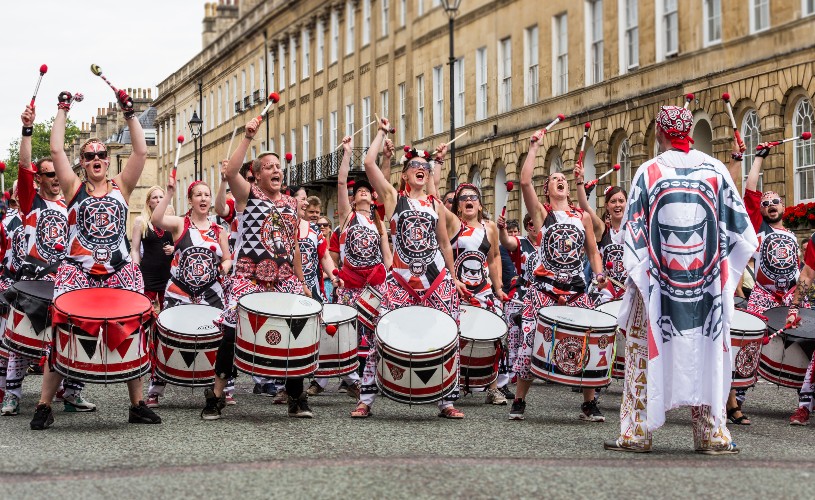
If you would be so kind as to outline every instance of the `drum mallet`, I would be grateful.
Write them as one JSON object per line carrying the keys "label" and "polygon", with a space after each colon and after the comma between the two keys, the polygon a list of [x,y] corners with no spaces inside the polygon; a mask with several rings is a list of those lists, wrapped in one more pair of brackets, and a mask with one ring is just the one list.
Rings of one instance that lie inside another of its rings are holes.
{"label": "drum mallet", "polygon": [[228,147],[226,158],[229,159],[232,151],[232,147],[234,139],[238,130],[238,127],[235,127],[232,134]]}
{"label": "drum mallet", "polygon": [[612,173],[620,170],[621,166],[620,164],[614,164],[611,169],[610,169],[599,177],[591,181],[585,183],[584,185],[587,195],[589,194],[590,190],[594,188],[600,180],[601,180]]}
{"label": "drum mallet", "polygon": [[746,147],[741,136],[736,123],[732,109],[729,93],[722,93],[722,99],[725,103],[725,107],[729,117],[737,145],[742,153],[746,150]]}
{"label": "drum mallet", "polygon": [[811,132],[803,132],[800,136],[791,138],[787,138],[780,141],[773,141],[769,142],[766,146],[762,145],[758,145],[755,150],[759,151],[765,149],[769,149],[784,143],[797,140],[809,140],[813,137]]}
{"label": "drum mallet", "polygon": [[[93,74],[101,78],[104,82],[108,84],[111,89],[113,90],[117,97],[118,100],[120,93],[124,94],[124,91],[118,89],[106,78],[102,72],[101,68],[97,64],[92,64],[90,68]],[[130,98],[126,101],[121,103],[124,107],[133,107],[132,98]]]}
{"label": "drum mallet", "polygon": [[466,132],[463,132],[451,140],[447,142],[443,145],[448,146],[449,146],[456,141],[465,135],[466,135],[470,132],[468,131],[464,131]]}
{"label": "drum mallet", "polygon": [[272,106],[274,104],[278,103],[280,99],[279,94],[275,92],[271,92],[268,97],[269,101],[263,109],[260,114],[257,118],[262,121]]}
{"label": "drum mallet", "polygon": [[30,102],[30,106],[33,108],[43,76],[47,73],[48,68],[46,64],[41,65],[39,70],[40,72],[38,80],[34,91],[33,96]]}
{"label": "drum mallet", "polygon": [[689,93],[685,95],[685,100],[684,107],[685,109],[689,109],[690,103],[694,100],[694,96],[695,97],[693,93]]}
{"label": "drum mallet", "polygon": [[[565,120],[566,116],[562,114],[558,114],[556,118],[554,120],[544,127],[544,133],[548,132],[550,130],[561,121]],[[536,142],[537,138],[533,137],[531,142]]]}
{"label": "drum mallet", "polygon": [[[370,123],[353,132],[351,136],[352,137],[356,136],[357,134],[373,125],[373,124],[378,123],[375,121],[371,121]],[[342,141],[335,149],[335,151],[341,150],[344,144]]]}
{"label": "drum mallet", "polygon": [[[512,181],[506,181],[505,184],[507,196],[508,197],[510,192],[513,190],[514,184]],[[502,207],[501,217],[505,219],[506,213],[506,204]]]}
{"label": "drum mallet", "polygon": [[786,329],[791,328],[793,325],[790,323],[786,323],[783,328],[782,328],[778,330],[774,333],[762,339],[762,345],[766,345],[773,339],[778,335],[784,333]]}
{"label": "drum mallet", "polygon": [[581,147],[578,158],[577,163],[582,165],[583,160],[585,151],[585,146],[587,141],[587,137],[591,126],[590,122],[586,122],[584,125],[584,131],[581,142]]}
{"label": "drum mallet", "polygon": [[184,135],[179,135],[177,138],[178,145],[177,149],[174,163],[171,176],[175,179],[179,160],[181,152],[181,147],[185,140]]}

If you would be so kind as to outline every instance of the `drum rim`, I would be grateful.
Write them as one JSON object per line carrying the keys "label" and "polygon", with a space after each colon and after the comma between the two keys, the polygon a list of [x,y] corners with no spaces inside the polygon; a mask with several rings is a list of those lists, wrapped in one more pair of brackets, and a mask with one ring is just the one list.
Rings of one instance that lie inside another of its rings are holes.
{"label": "drum rim", "polygon": [[[68,318],[76,318],[89,320],[106,321],[139,317],[141,317],[152,314],[153,309],[150,301],[144,294],[132,290],[116,288],[96,287],[91,288],[85,288],[69,291],[62,294],[52,301],[52,307],[64,315]],[[148,301],[149,308],[143,311],[126,315],[111,317],[107,316],[103,317],[97,317],[70,313],[59,307],[57,302],[61,298],[73,293],[80,292],[84,292],[88,290],[97,290],[95,289],[108,290],[118,290],[143,297]]]}
{"label": "drum rim", "polygon": [[[214,319],[218,319],[222,311],[222,310],[207,304],[177,304],[175,305],[161,310],[161,312],[156,317],[156,327],[173,333],[190,336],[194,336],[195,334],[187,332],[181,332],[170,328],[166,325],[162,324],[160,320],[161,316],[166,312],[178,307],[185,306],[194,306],[210,308],[218,312]],[[220,333],[220,329],[216,324],[212,324],[213,330],[202,333],[200,335],[210,335]]]}
{"label": "drum rim", "polygon": [[[50,303],[54,301],[53,295],[54,287],[54,282],[47,280],[19,280],[12,284],[9,289],[13,288],[19,294],[38,299],[44,300]],[[27,283],[47,283],[51,284],[51,297],[42,297],[25,291],[16,285],[25,284]]]}
{"label": "drum rim", "polygon": [[[241,309],[256,314],[260,314],[272,318],[276,317],[279,318],[288,318],[295,319],[310,318],[321,315],[323,308],[323,304],[316,300],[303,295],[284,292],[262,291],[260,292],[254,292],[245,294],[238,299],[237,305],[237,309]],[[257,294],[272,294],[291,295],[311,300],[319,305],[319,310],[315,313],[296,315],[284,315],[255,310],[248,307],[244,304],[242,304],[243,299],[252,295],[256,295]]]}
{"label": "drum rim", "polygon": [[[354,307],[343,304],[330,303],[328,304],[323,304],[323,308],[322,308],[320,317],[322,325],[342,325],[353,322],[357,319],[358,315],[358,310]],[[322,315],[325,311],[326,306],[332,306],[332,308],[337,306],[349,309],[353,311],[354,315],[351,317],[340,321],[334,322],[328,322],[323,320]]]}
{"label": "drum rim", "polygon": [[[609,313],[595,309],[581,308],[576,309],[584,309],[592,311],[608,316],[614,320],[611,326],[594,327],[590,325],[586,325],[576,324],[572,322],[564,321],[554,322],[560,325],[577,328],[585,328],[587,327],[595,331],[599,332],[607,330],[616,330],[618,326],[617,323],[617,318]],[[547,323],[552,323],[548,317],[542,317],[542,311],[551,307],[567,307],[571,309],[574,307],[554,305],[540,308],[537,313],[536,318],[538,320],[546,320]]]}
{"label": "drum rim", "polygon": [[460,318],[458,324],[459,326],[459,337],[469,340],[474,341],[490,342],[503,339],[508,333],[509,328],[506,323],[506,320],[494,312],[486,308],[482,308],[477,306],[467,305],[461,305],[460,309],[468,308],[469,309],[475,309],[491,314],[500,320],[503,325],[503,333],[499,336],[487,339],[483,338],[478,339],[471,337],[466,336],[461,330],[461,321]]}
{"label": "drum rim", "polygon": [[[455,326],[455,333],[454,337],[450,342],[439,348],[421,352],[424,353],[443,352],[448,349],[453,345],[458,345],[460,335],[458,331],[458,323],[453,317],[448,314],[431,307],[422,305],[413,305],[411,306],[406,306],[391,310],[380,316],[379,321],[381,322],[383,318],[392,313],[409,307],[416,308],[422,308],[432,310],[440,313],[451,320]],[[416,354],[415,352],[407,351],[393,347],[387,343],[383,344],[391,349],[400,353],[411,354]],[[378,343],[380,339],[378,332],[379,328],[379,322],[373,332]]]}

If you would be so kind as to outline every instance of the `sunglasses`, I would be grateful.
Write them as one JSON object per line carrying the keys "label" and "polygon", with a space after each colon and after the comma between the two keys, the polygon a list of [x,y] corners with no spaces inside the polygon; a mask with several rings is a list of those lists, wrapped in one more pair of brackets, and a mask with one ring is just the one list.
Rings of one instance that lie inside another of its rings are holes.
{"label": "sunglasses", "polygon": [[247,182],[252,183],[256,182],[254,177],[248,177],[246,178]]}
{"label": "sunglasses", "polygon": [[96,157],[97,157],[101,160],[103,160],[107,159],[107,151],[103,151],[93,152],[89,151],[83,153],[83,157],[87,162],[91,161]]}
{"label": "sunglasses", "polygon": [[417,160],[413,160],[408,162],[407,167],[410,168],[417,168],[429,171],[431,170],[431,167],[429,163]]}
{"label": "sunglasses", "polygon": [[476,201],[478,200],[478,195],[474,194],[469,194],[471,195],[459,195],[458,198],[459,202]]}
{"label": "sunglasses", "polygon": [[42,172],[37,175],[43,176],[49,178],[55,178],[56,176],[56,172],[54,171],[50,171],[52,172]]}
{"label": "sunglasses", "polygon": [[782,201],[778,198],[774,198],[769,200],[764,200],[761,202],[761,206],[766,208],[772,205],[779,205]]}
{"label": "sunglasses", "polygon": [[454,203],[454,198],[446,198],[445,201],[445,203],[452,204]]}
{"label": "sunglasses", "polygon": [[330,224],[326,223],[320,223],[317,225],[321,228],[325,228],[330,227]]}

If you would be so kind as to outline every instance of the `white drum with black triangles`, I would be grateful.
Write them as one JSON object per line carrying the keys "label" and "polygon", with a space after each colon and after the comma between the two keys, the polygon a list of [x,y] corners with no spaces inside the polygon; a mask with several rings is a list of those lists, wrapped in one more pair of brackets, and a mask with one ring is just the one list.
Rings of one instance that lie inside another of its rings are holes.
{"label": "white drum with black triangles", "polygon": [[214,365],[216,356],[223,334],[214,322],[221,315],[221,310],[211,306],[195,304],[184,304],[163,310],[158,317],[155,338],[154,366],[156,374],[162,379],[174,385],[193,387],[208,386],[212,384],[215,376]]}

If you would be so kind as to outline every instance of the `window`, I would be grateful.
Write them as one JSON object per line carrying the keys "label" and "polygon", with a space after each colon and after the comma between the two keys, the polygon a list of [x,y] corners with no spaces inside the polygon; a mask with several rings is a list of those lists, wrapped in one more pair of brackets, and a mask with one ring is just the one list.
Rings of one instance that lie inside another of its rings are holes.
{"label": "window", "polygon": [[370,145],[371,135],[370,136],[371,127],[367,126],[371,121],[371,101],[370,97],[365,97],[362,101],[362,144],[364,148]]}
{"label": "window", "polygon": [[243,98],[247,97],[247,84],[246,71],[242,69],[241,74],[241,90],[242,88],[241,94]]}
{"label": "window", "polygon": [[389,4],[389,0],[380,0],[381,8],[381,36],[384,37],[388,35],[389,31],[389,19],[390,13]]}
{"label": "window", "polygon": [[281,91],[286,89],[286,60],[285,49],[282,44],[279,49],[279,88]]}
{"label": "window", "polygon": [[538,25],[525,29],[524,46],[524,63],[526,70],[524,74],[524,81],[525,85],[524,100],[525,104],[532,104],[538,101],[538,97],[539,83],[538,79],[539,75],[539,65],[538,42],[539,34]]}
{"label": "window", "polygon": [[337,10],[332,9],[331,14],[331,33],[330,56],[330,63],[336,63],[338,59],[339,31],[339,14]]}
{"label": "window", "polygon": [[[240,101],[242,99],[241,98],[238,94],[238,79],[236,75],[233,75],[233,86],[234,96],[236,101]],[[236,115],[238,110],[235,110]],[[242,108],[242,103],[241,105],[241,110]]]}
{"label": "window", "polygon": [[443,84],[443,66],[438,66],[433,68],[433,85],[432,89],[433,105],[433,133],[441,133],[443,129],[444,91]]}
{"label": "window", "polygon": [[[389,90],[385,90],[380,93],[380,105],[379,110],[380,108],[381,117],[387,117],[392,123],[392,120],[389,111]],[[366,124],[370,122],[370,120],[363,122]]]}
{"label": "window", "polygon": [[[793,157],[793,165],[799,185],[799,198],[798,202],[811,201],[815,198],[815,141],[811,139],[806,141],[798,140],[794,142]],[[800,137],[803,132],[812,132],[815,116],[811,102],[807,99],[801,99],[795,107],[793,119],[793,136]]]}
{"label": "window", "polygon": [[550,170],[549,175],[563,171],[563,165],[562,158],[558,152],[553,158],[550,164]]}
{"label": "window", "polygon": [[345,135],[349,136],[354,133],[354,104],[347,104],[345,110],[346,108],[345,115]]}
{"label": "window", "polygon": [[296,41],[294,36],[290,36],[289,43],[290,51],[289,49],[290,57],[290,67],[289,84],[294,85],[297,80],[297,73],[296,69],[297,63],[297,46]]}
{"label": "window", "polygon": [[209,111],[208,113],[209,117],[209,128],[210,130],[214,129],[216,124],[215,119],[215,98],[214,91],[211,90],[209,94],[209,98],[207,107]]}
{"label": "window", "polygon": [[407,4],[407,0],[400,0],[400,26],[405,28],[406,24]]}
{"label": "window", "polygon": [[266,87],[266,94],[269,95],[270,91],[274,89],[275,85],[275,60],[273,50],[270,50],[269,56],[268,75],[268,80],[269,84],[267,89]]}
{"label": "window", "polygon": [[310,67],[310,33],[308,29],[304,29],[302,32],[302,39],[301,43],[302,47],[302,78],[304,79],[309,77]]}
{"label": "window", "polygon": [[[745,181],[753,162],[755,156],[756,146],[761,143],[760,126],[760,122],[758,114],[756,110],[750,110],[745,115],[742,122],[741,135],[746,148],[744,152],[742,164],[742,180]],[[762,192],[762,175],[759,180],[757,190]]]}
{"label": "window", "polygon": [[323,119],[317,119],[315,125],[315,158],[320,158],[323,154]]}
{"label": "window", "polygon": [[362,38],[362,46],[367,46],[370,42],[371,20],[371,0],[363,0],[363,13]]}
{"label": "window", "polygon": [[465,121],[465,88],[466,83],[464,79],[464,58],[460,58],[454,62],[454,104],[455,108],[454,125],[457,127],[463,126]]}
{"label": "window", "polygon": [[620,73],[623,74],[627,71],[637,68],[639,63],[639,48],[638,25],[638,0],[621,0],[624,4],[624,14],[621,18],[624,24],[622,32],[624,38],[621,44],[621,52],[622,56]]}
{"label": "window", "polygon": [[248,82],[249,94],[251,94],[255,89],[255,67],[253,62],[250,66],[249,80]]}
{"label": "window", "polygon": [[556,69],[553,73],[553,95],[559,95],[568,92],[568,43],[567,20],[567,14],[562,14],[553,18],[553,38],[552,42],[553,50],[553,67]]}
{"label": "window", "polygon": [[346,29],[345,54],[348,55],[352,54],[354,50],[355,36],[355,16],[354,7],[350,1],[346,3]]}
{"label": "window", "polygon": [[286,138],[285,134],[281,134],[280,137],[280,145],[281,157],[284,157],[286,152]]}
{"label": "window", "polygon": [[406,142],[406,100],[406,86],[404,82],[398,85],[399,97],[399,138]]}
{"label": "window", "polygon": [[805,16],[815,14],[815,0],[802,0],[802,15]]}
{"label": "window", "polygon": [[757,33],[769,29],[770,25],[770,0],[750,0],[749,12],[750,30],[751,33]]}
{"label": "window", "polygon": [[703,11],[704,19],[703,23],[704,31],[704,44],[706,47],[713,44],[721,43],[721,0],[704,0],[703,7]]}
{"label": "window", "polygon": [[302,130],[302,161],[304,162],[309,160],[309,149],[310,143],[309,145],[310,135],[310,129],[309,125],[303,125]]}
{"label": "window", "polygon": [[664,58],[678,54],[678,0],[664,0],[664,9],[662,21],[662,25],[665,38],[664,51]]}
{"label": "window", "polygon": [[587,0],[586,5],[589,15],[586,21],[587,50],[586,59],[586,85],[597,84],[603,80],[604,35],[603,30],[603,0]]}
{"label": "window", "polygon": [[336,149],[337,145],[338,123],[338,115],[337,111],[332,111],[330,114],[330,129],[329,144],[330,148],[329,151],[332,152]]}
{"label": "window", "polygon": [[292,163],[297,163],[298,161],[296,157],[296,131],[295,129],[291,129],[290,134],[290,146],[291,150],[290,151],[292,154],[294,158],[293,157]]}
{"label": "window", "polygon": [[422,16],[424,13],[424,1],[426,0],[417,0],[417,16]]}
{"label": "window", "polygon": [[316,49],[315,72],[323,70],[324,59],[325,53],[325,31],[322,19],[317,21],[316,28]]}
{"label": "window", "polygon": [[417,121],[416,138],[419,139],[424,137],[424,114],[425,110],[424,95],[425,95],[424,88],[424,75],[419,75],[416,80],[417,86]]}
{"label": "window", "polygon": [[[259,88],[262,89],[261,94],[266,93],[265,86],[265,62],[262,56],[259,60],[259,78],[260,76]],[[261,96],[264,98],[265,100],[265,96]]]}
{"label": "window", "polygon": [[270,139],[269,148],[268,150],[273,152],[276,151],[275,148],[275,143],[274,139]]}
{"label": "window", "polygon": [[223,121],[223,96],[222,87],[218,85],[217,94],[217,124],[220,125]]}
{"label": "window", "polygon": [[617,174],[618,181],[618,185],[630,193],[631,176],[632,172],[632,166],[630,146],[629,140],[626,138],[620,143],[617,161],[621,167]]}
{"label": "window", "polygon": [[476,120],[482,120],[487,118],[487,77],[488,73],[487,66],[487,47],[477,48],[476,55]]}
{"label": "window", "polygon": [[498,54],[499,58],[499,64],[498,62],[500,88],[498,102],[499,113],[507,112],[511,110],[512,104],[512,85],[511,81],[512,69],[511,61],[512,55],[510,37],[500,41]]}

